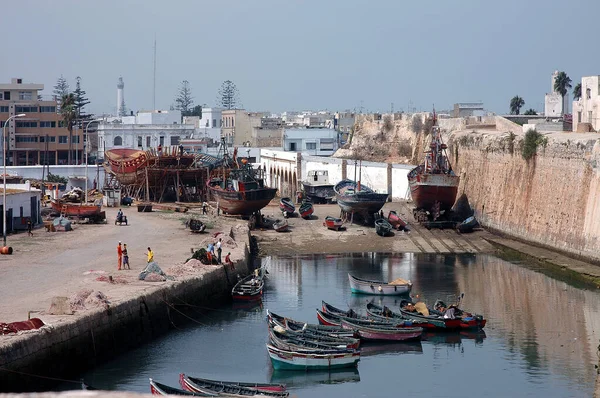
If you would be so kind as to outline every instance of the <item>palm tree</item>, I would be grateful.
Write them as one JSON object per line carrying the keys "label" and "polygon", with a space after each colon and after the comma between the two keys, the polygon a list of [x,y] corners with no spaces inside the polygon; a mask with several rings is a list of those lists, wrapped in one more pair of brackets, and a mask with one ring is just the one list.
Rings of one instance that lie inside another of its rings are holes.
{"label": "palm tree", "polygon": [[69,134],[68,161],[69,166],[72,161],[72,146],[73,130],[73,126],[77,117],[76,99],[73,93],[69,93],[63,95],[60,102],[61,103],[60,112],[63,119],[64,125],[68,130]]}
{"label": "palm tree", "polygon": [[520,109],[525,105],[525,101],[520,97],[517,95],[511,99],[510,106],[510,114],[519,115],[520,113]]}
{"label": "palm tree", "polygon": [[577,100],[581,98],[581,83],[577,83],[573,89],[573,94],[574,100]]}
{"label": "palm tree", "polygon": [[531,108],[526,111],[525,111],[524,115],[537,115],[537,112],[532,108]]}
{"label": "palm tree", "polygon": [[571,88],[571,80],[564,71],[560,71],[557,75],[554,82],[554,90],[561,94],[562,100],[562,113],[565,114],[564,103],[564,98],[567,93],[569,88]]}

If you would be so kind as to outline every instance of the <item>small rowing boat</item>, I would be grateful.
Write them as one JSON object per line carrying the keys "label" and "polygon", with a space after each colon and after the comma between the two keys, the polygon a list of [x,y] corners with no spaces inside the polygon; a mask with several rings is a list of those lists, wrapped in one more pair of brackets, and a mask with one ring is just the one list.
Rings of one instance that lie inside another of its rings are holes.
{"label": "small rowing boat", "polygon": [[157,382],[151,378],[149,379],[150,385],[150,391],[152,395],[166,396],[177,395],[187,396],[208,397],[215,397],[220,396],[216,393],[196,393],[183,390],[165,385]]}
{"label": "small rowing boat", "polygon": [[421,327],[409,327],[399,328],[390,324],[378,325],[370,325],[363,323],[358,323],[342,318],[341,321],[341,326],[346,329],[353,330],[363,340],[376,341],[381,340],[400,341],[420,340],[423,330]]}
{"label": "small rowing boat", "polygon": [[310,219],[310,218],[314,211],[313,204],[309,201],[303,201],[299,209],[300,216],[304,219]]}
{"label": "small rowing boat", "polygon": [[274,222],[273,227],[276,232],[284,232],[288,230],[289,226],[287,219],[282,219],[284,220],[278,220]]}
{"label": "small rowing boat", "polygon": [[293,215],[295,212],[295,207],[292,201],[289,197],[285,197],[280,199],[279,207],[281,211],[286,218]]}
{"label": "small rowing boat", "polygon": [[182,380],[186,380],[190,382],[190,384],[197,384],[195,383],[203,384],[208,383],[230,385],[265,391],[277,392],[281,392],[286,391],[287,388],[286,385],[277,383],[257,383],[251,382],[229,381],[223,381],[213,380],[201,378],[190,376],[184,374],[180,374],[180,383]]}
{"label": "small rowing boat", "polygon": [[373,281],[359,278],[348,274],[350,286],[353,294],[354,293],[376,295],[405,295],[409,294],[412,288],[412,284],[411,281],[399,278],[389,283],[378,281]]}
{"label": "small rowing boat", "polygon": [[240,280],[232,289],[232,299],[237,300],[247,301],[250,300],[261,300],[263,293],[264,283],[263,268],[258,268],[251,274]]}
{"label": "small rowing boat", "polygon": [[391,232],[393,228],[391,224],[386,220],[382,218],[379,218],[374,221],[376,232],[378,235],[383,237],[388,236]]}
{"label": "small rowing boat", "polygon": [[343,224],[343,223],[342,219],[333,217],[331,216],[327,216],[323,225],[330,229],[337,231],[339,231]]}
{"label": "small rowing boat", "polygon": [[350,367],[356,367],[360,359],[360,351],[356,350],[348,350],[336,352],[310,351],[296,351],[282,350],[270,344],[266,345],[274,370],[307,370],[332,369]]}
{"label": "small rowing boat", "polygon": [[277,397],[284,398],[289,396],[288,391],[281,391],[261,390],[254,388],[245,387],[238,384],[228,384],[218,381],[197,378],[191,379],[183,373],[180,376],[180,383],[185,390],[195,393],[208,394],[217,394],[221,396],[250,397],[260,396],[271,397]]}

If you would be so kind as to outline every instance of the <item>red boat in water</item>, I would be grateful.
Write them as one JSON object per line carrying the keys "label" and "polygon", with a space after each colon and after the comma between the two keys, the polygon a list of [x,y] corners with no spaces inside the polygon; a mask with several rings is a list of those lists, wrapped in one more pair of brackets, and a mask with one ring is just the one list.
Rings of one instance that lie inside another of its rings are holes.
{"label": "red boat in water", "polygon": [[251,274],[240,280],[232,289],[232,299],[238,301],[253,301],[262,299],[264,284],[264,268],[258,268]]}
{"label": "red boat in water", "polygon": [[337,218],[329,216],[327,216],[323,225],[330,229],[338,231],[342,227],[343,223],[342,219]]}
{"label": "red boat in water", "polygon": [[437,119],[434,110],[431,141],[423,163],[411,170],[408,174],[408,180],[411,192],[412,199],[415,205],[414,216],[419,221],[427,221],[429,214],[435,221],[440,215],[440,213],[451,209],[456,199],[460,178],[453,171],[446,152],[447,146],[442,140],[440,129],[437,123]]}

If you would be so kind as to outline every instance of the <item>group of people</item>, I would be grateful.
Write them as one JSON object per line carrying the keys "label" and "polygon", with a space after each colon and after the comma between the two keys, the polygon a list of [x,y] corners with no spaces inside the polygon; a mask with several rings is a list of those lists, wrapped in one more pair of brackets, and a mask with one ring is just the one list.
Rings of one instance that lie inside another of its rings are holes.
{"label": "group of people", "polygon": [[[127,244],[123,244],[120,240],[117,245],[118,265],[118,270],[125,269],[131,269],[130,266],[128,253]],[[147,263],[154,262],[154,253],[149,246],[147,249]]]}
{"label": "group of people", "polygon": [[[222,254],[222,237],[216,243],[210,242],[207,247],[207,259],[211,265],[215,260],[217,264],[222,264],[221,256]],[[231,252],[228,252],[225,258],[225,265],[229,266],[232,269],[234,269],[234,265],[230,258]],[[216,255],[215,253],[216,250]]]}

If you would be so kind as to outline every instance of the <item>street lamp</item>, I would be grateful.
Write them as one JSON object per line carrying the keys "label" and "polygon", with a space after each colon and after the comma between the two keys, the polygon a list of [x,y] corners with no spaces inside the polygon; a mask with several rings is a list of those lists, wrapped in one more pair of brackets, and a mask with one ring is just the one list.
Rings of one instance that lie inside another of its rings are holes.
{"label": "street lamp", "polygon": [[7,242],[6,219],[7,210],[6,209],[6,135],[5,133],[6,127],[12,119],[27,116],[24,114],[18,114],[9,117],[5,122],[3,129],[3,174],[4,172],[3,179],[3,218],[2,216],[3,222],[3,247],[6,247]]}
{"label": "street lamp", "polygon": [[85,163],[85,202],[87,205],[88,199],[88,147],[89,143],[88,136],[88,128],[91,123],[103,121],[103,119],[94,119],[89,121],[86,125],[84,132],[84,137],[85,143],[84,141]]}

